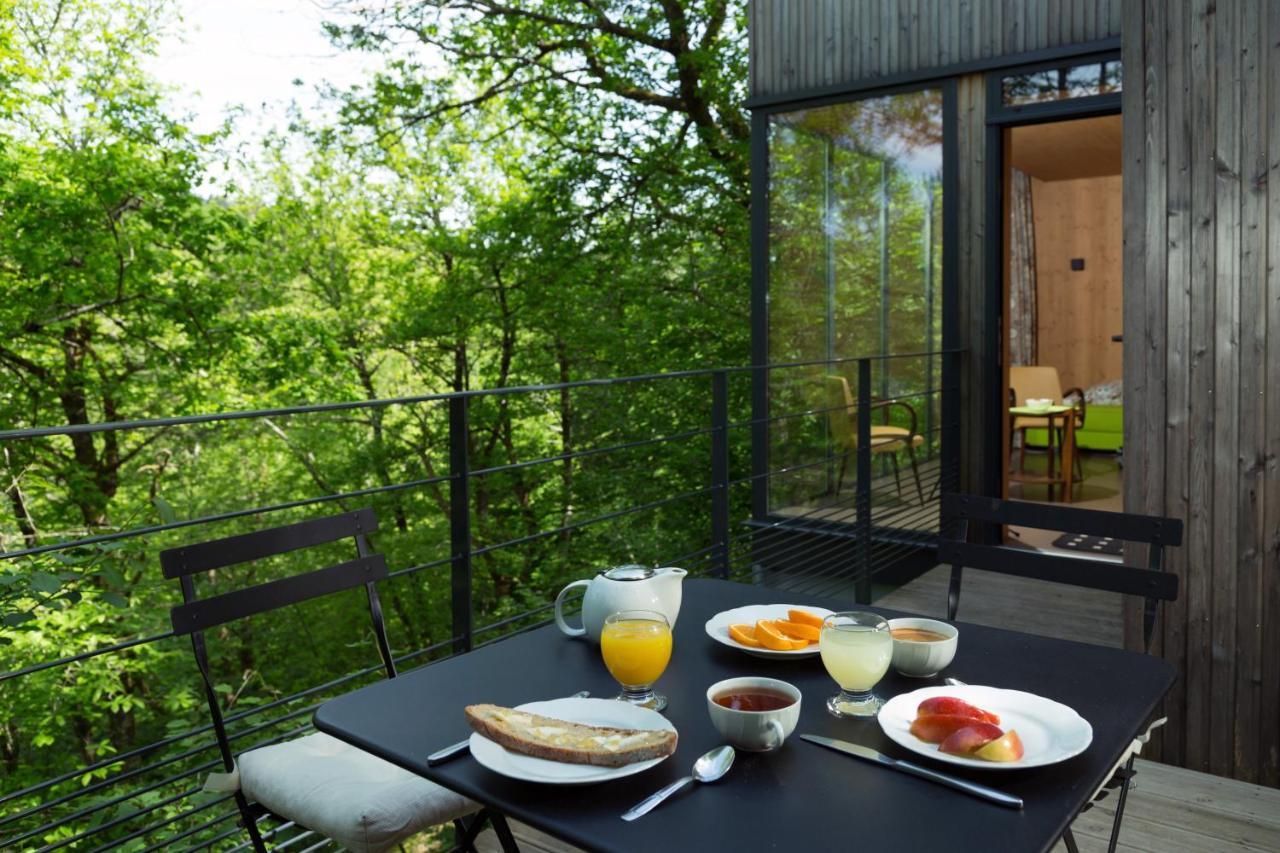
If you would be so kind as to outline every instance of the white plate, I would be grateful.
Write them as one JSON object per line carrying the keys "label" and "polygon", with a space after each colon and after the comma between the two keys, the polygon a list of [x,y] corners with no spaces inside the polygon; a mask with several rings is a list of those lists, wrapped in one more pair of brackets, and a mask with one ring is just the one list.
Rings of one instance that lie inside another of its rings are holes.
{"label": "white plate", "polygon": [[[520,780],[543,783],[567,785],[596,783],[640,773],[663,761],[667,756],[617,767],[606,767],[550,761],[513,752],[477,733],[472,733],[469,743],[470,752],[477,762],[496,773]],[[563,698],[554,700],[534,702],[518,705],[516,709],[562,720],[590,725],[647,730],[665,730],[676,732],[675,727],[658,712],[610,699],[582,698]]]}
{"label": "white plate", "polygon": [[732,624],[748,624],[754,626],[757,621],[763,619],[787,619],[788,609],[802,609],[824,618],[833,611],[807,605],[769,604],[771,605],[750,605],[718,613],[705,623],[706,633],[714,640],[729,647],[763,658],[783,658],[810,657],[819,654],[819,647],[815,643],[803,649],[781,651],[746,646],[739,643],[730,636],[728,628]]}
{"label": "white plate", "polygon": [[[1032,693],[984,686],[965,685],[929,687],[898,695],[887,701],[878,714],[880,726],[888,737],[905,748],[924,756],[948,763],[991,770],[1013,770],[1054,764],[1078,755],[1088,747],[1092,739],[1092,726],[1070,707]],[[956,697],[998,715],[1002,730],[1016,730],[1024,746],[1024,756],[1016,762],[994,762],[939,752],[939,745],[919,740],[908,731],[921,701],[938,696]]]}

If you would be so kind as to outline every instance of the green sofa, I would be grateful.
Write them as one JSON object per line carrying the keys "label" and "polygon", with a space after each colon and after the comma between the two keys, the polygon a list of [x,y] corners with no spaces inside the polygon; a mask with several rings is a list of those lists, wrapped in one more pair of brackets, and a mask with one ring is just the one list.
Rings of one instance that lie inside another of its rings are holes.
{"label": "green sofa", "polygon": [[[1086,408],[1084,425],[1075,432],[1077,448],[1086,450],[1115,452],[1120,450],[1123,442],[1123,406],[1117,405],[1088,404]],[[1027,445],[1031,447],[1045,447],[1047,443],[1047,431],[1043,429],[1028,429],[1026,433]]]}

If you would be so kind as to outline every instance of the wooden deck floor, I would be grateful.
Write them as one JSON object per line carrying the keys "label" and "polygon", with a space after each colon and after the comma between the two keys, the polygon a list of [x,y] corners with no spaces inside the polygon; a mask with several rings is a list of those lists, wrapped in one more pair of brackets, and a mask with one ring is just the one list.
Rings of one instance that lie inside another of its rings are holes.
{"label": "wooden deck floor", "polygon": [[[1280,850],[1280,790],[1268,788],[1140,760],[1125,812],[1118,849],[1130,853],[1256,853]],[[1076,820],[1073,829],[1082,852],[1105,851],[1114,814],[1114,794]],[[529,827],[513,822],[512,828],[523,853],[572,853],[577,849]],[[483,853],[500,853],[501,848],[491,829],[482,835],[476,847]],[[1060,842],[1053,853],[1066,851]]]}
{"label": "wooden deck floor", "polygon": [[[958,617],[961,621],[1113,647],[1123,646],[1122,597],[1112,593],[1067,586],[966,568],[963,577]],[[885,607],[945,618],[950,568],[940,565],[902,587],[879,598],[876,603]]]}
{"label": "wooden deck floor", "polygon": [[[1119,850],[1155,853],[1232,853],[1280,851],[1280,790],[1140,760],[1122,826]],[[972,570],[966,571],[958,618],[965,621],[1117,647],[1122,644],[1121,608],[1119,596]],[[888,607],[933,615],[944,615],[949,568],[940,566],[876,601]],[[1115,793],[1076,820],[1073,828],[1082,851],[1105,851],[1116,801]],[[531,828],[513,824],[522,851],[529,853],[567,853],[575,849]],[[496,853],[501,848],[491,831],[481,838],[480,851]],[[1060,842],[1054,853],[1066,851]]]}

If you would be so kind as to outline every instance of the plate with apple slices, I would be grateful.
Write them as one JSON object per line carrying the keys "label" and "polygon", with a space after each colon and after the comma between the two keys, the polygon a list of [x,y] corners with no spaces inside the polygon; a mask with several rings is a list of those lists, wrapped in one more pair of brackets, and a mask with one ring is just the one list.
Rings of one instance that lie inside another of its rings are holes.
{"label": "plate with apple slices", "polygon": [[1082,753],[1092,741],[1092,725],[1067,705],[1032,693],[985,686],[967,685],[926,687],[888,699],[878,714],[878,722],[889,739],[918,754],[947,763],[992,770],[1024,769],[1058,763]]}

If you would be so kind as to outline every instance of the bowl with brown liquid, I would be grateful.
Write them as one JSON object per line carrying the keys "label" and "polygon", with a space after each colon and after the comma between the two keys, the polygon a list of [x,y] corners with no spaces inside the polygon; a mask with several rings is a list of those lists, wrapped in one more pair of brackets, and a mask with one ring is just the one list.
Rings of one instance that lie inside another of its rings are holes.
{"label": "bowl with brown liquid", "polygon": [[934,619],[910,617],[889,620],[890,632],[893,642],[892,667],[901,674],[912,677],[933,677],[952,662],[958,646],[958,629],[949,623]]}
{"label": "bowl with brown liquid", "polygon": [[781,680],[764,677],[742,677],[723,680],[707,689],[707,704],[713,725],[730,744],[739,749],[762,752],[780,748],[798,723],[801,704],[801,694],[797,687]]}

